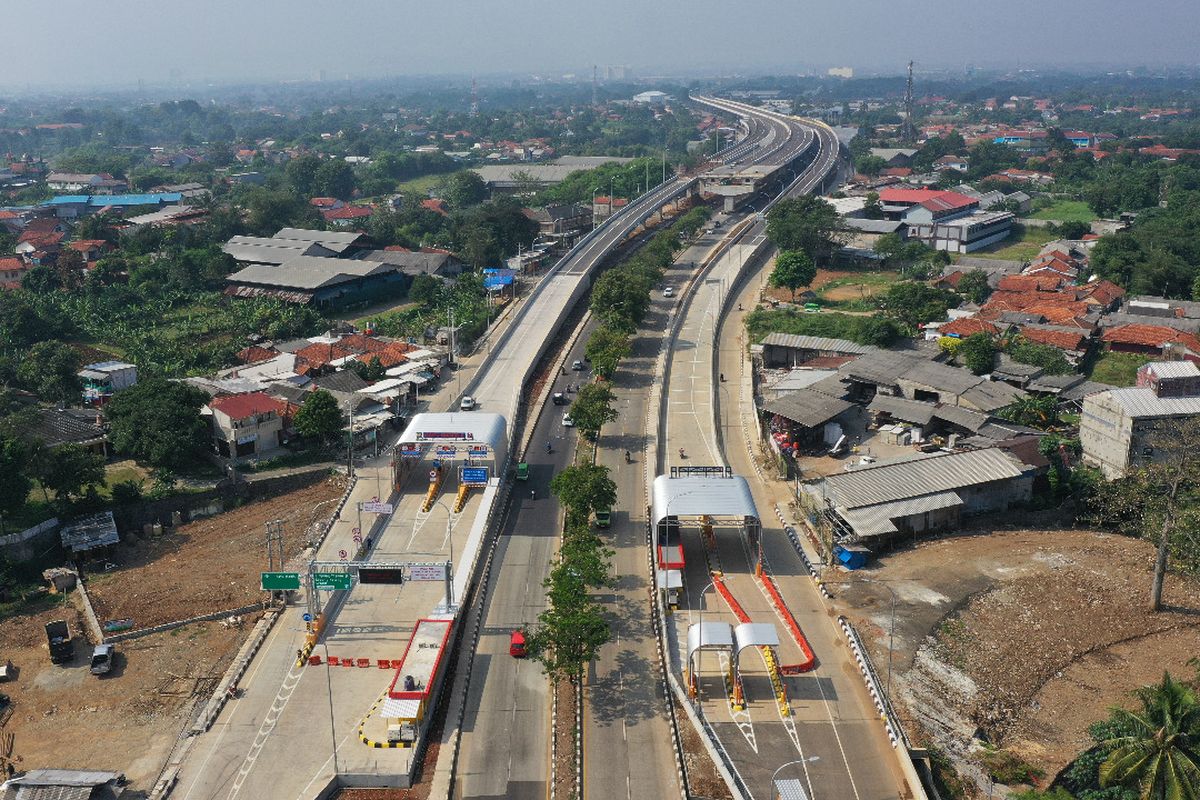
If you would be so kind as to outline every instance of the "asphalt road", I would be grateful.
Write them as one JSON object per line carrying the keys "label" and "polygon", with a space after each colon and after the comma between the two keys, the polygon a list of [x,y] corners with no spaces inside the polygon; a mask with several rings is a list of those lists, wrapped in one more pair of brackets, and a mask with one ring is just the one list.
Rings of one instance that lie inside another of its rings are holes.
{"label": "asphalt road", "polygon": [[[575,445],[575,429],[562,426],[563,407],[548,402],[536,421],[528,453],[529,481],[514,483],[512,502],[502,526],[495,564],[484,598],[484,622],[473,666],[462,729],[461,754],[454,796],[460,798],[546,798],[549,770],[550,705],[547,679],[536,661],[512,658],[508,653],[509,635],[519,627],[534,625],[545,605],[543,582],[548,575],[560,524],[559,505],[548,490],[551,478],[569,464]],[[555,389],[585,381],[586,373],[568,371],[568,375],[555,378]],[[582,343],[567,356],[567,363],[582,357]],[[554,448],[547,453],[547,442]]]}

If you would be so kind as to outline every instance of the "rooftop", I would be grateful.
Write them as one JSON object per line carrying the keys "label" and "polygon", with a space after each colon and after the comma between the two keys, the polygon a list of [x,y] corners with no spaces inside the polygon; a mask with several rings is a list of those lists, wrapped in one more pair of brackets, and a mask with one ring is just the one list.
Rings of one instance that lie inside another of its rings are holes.
{"label": "rooftop", "polygon": [[850,509],[940,493],[978,484],[1018,477],[1023,473],[1022,465],[1004,452],[993,448],[959,453],[937,453],[890,463],[883,463],[828,477],[825,482],[828,495],[836,507]]}
{"label": "rooftop", "polygon": [[1111,389],[1106,394],[1122,407],[1127,416],[1135,419],[1141,418],[1200,415],[1200,396],[1176,397],[1159,397],[1152,389],[1143,387]]}
{"label": "rooftop", "polygon": [[815,428],[854,407],[854,405],[842,399],[835,398],[811,389],[801,389],[786,393],[775,400],[765,404],[763,408],[767,413],[776,414],[805,427]]}

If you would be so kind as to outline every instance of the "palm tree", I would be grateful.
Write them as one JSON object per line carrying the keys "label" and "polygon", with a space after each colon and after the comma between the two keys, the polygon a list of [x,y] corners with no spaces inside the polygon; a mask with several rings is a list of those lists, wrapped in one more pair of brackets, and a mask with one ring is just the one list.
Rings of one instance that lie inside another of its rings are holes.
{"label": "palm tree", "polygon": [[1113,750],[1099,768],[1100,787],[1120,785],[1139,789],[1141,800],[1197,800],[1200,796],[1200,704],[1193,690],[1164,672],[1161,684],[1141,687],[1135,692],[1143,707],[1140,712],[1118,709],[1114,711],[1114,720],[1131,733],[1105,742]]}

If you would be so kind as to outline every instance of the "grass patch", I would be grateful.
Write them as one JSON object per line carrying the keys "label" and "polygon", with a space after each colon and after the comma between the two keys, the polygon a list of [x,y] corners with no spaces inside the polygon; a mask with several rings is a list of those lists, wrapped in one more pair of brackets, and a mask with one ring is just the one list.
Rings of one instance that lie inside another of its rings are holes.
{"label": "grass patch", "polygon": [[1068,221],[1091,222],[1098,218],[1086,202],[1075,200],[1058,200],[1028,216],[1033,219],[1048,220],[1063,222]]}
{"label": "grass patch", "polygon": [[1004,750],[986,751],[981,758],[981,762],[990,777],[994,782],[1006,785],[1025,784],[1033,784],[1045,775],[1044,771],[1029,763],[1015,754]]}
{"label": "grass patch", "polygon": [[892,343],[900,334],[894,323],[878,316],[853,316],[829,312],[809,314],[789,309],[771,310],[757,309],[746,316],[747,331],[752,342],[758,343],[767,335],[774,332],[845,339],[862,344],[884,347]]}
{"label": "grass patch", "polygon": [[418,195],[423,198],[428,197],[430,192],[444,181],[449,173],[444,174],[433,174],[424,176],[399,183],[396,188],[397,193]]}
{"label": "grass patch", "polygon": [[1122,387],[1132,386],[1136,383],[1137,371],[1141,366],[1154,360],[1148,356],[1132,353],[1106,352],[1097,359],[1093,366],[1089,377],[1094,381]]}
{"label": "grass patch", "polygon": [[822,285],[815,292],[817,300],[823,308],[857,311],[873,311],[878,309],[873,297],[884,293],[891,286],[900,280],[899,273],[892,271],[864,272],[837,278]]}
{"label": "grass patch", "polygon": [[1012,234],[1007,239],[985,248],[971,252],[969,256],[976,257],[1022,261],[1029,261],[1036,257],[1045,244],[1057,238],[1056,234],[1044,228],[1028,226],[1014,225]]}
{"label": "grass patch", "polygon": [[332,449],[317,449],[285,454],[241,466],[243,472],[261,472],[269,470],[300,467],[340,459],[340,453]]}

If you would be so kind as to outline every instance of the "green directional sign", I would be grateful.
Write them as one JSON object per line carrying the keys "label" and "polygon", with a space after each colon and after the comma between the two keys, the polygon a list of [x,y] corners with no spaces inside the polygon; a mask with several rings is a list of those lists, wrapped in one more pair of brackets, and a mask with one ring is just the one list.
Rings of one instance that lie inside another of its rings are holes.
{"label": "green directional sign", "polygon": [[299,590],[300,586],[300,577],[298,572],[261,572],[261,589],[268,591]]}
{"label": "green directional sign", "polygon": [[352,579],[350,573],[340,572],[315,572],[313,575],[313,584],[315,589],[330,591],[340,590],[345,591],[351,588]]}

